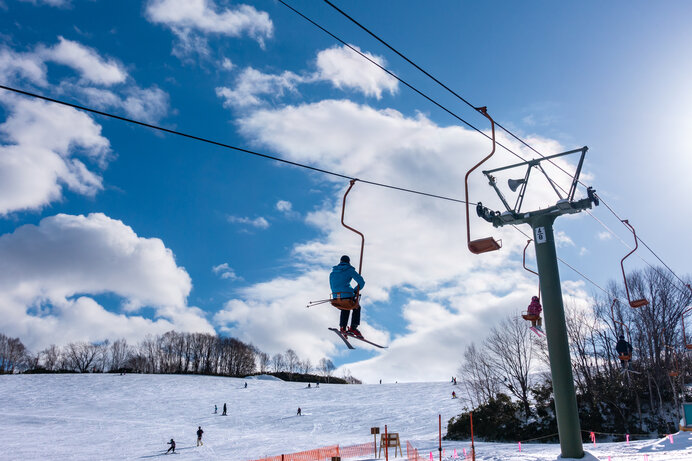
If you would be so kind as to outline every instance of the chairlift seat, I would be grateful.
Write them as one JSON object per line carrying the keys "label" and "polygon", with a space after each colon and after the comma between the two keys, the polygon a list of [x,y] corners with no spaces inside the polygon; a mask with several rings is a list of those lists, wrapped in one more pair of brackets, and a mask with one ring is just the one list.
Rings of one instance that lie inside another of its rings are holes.
{"label": "chairlift seat", "polygon": [[645,306],[649,304],[648,300],[644,299],[641,299],[637,300],[633,300],[629,302],[630,306],[633,308],[637,308]]}
{"label": "chairlift seat", "polygon": [[672,371],[668,373],[670,377],[675,377],[679,376],[679,372],[677,371]]}
{"label": "chairlift seat", "polygon": [[528,321],[537,321],[539,318],[540,320],[540,315],[535,314],[531,314],[525,313],[526,314],[522,314],[522,318]]}
{"label": "chairlift seat", "polygon": [[501,239],[498,243],[493,237],[488,237],[480,239],[473,240],[468,243],[468,247],[471,252],[475,254],[479,254],[492,251],[499,250],[501,247]]}
{"label": "chairlift seat", "polygon": [[625,361],[630,361],[631,359],[631,355],[624,354],[620,354],[619,357],[620,360]]}
{"label": "chairlift seat", "polygon": [[337,309],[344,310],[354,310],[360,307],[359,303],[360,297],[360,293],[355,300],[352,298],[341,298],[341,293],[338,293],[335,298],[334,296],[330,302],[332,306],[336,307]]}
{"label": "chairlift seat", "polygon": [[685,345],[686,349],[691,350],[692,350],[692,344],[687,344]]}

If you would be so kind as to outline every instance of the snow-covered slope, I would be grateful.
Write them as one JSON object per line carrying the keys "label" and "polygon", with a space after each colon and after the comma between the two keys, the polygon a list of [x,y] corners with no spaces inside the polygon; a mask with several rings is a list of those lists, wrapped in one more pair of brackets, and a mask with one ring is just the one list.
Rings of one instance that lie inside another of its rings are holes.
{"label": "snow-covered slope", "polygon": [[[434,451],[437,460],[437,415],[441,413],[444,429],[447,420],[461,412],[459,400],[450,399],[454,387],[448,383],[411,383],[363,385],[329,385],[307,388],[304,383],[197,376],[145,375],[28,375],[0,376],[0,460],[102,460],[147,459],[161,456],[170,437],[176,439],[180,459],[245,460],[334,444],[347,445],[371,441],[370,427],[376,426],[400,433],[403,443],[408,440],[423,453]],[[692,434],[676,434],[672,445],[667,439],[618,444],[585,445],[586,450],[604,460],[610,455],[613,461],[628,459],[671,460],[692,460]],[[477,460],[555,460],[560,452],[558,445],[524,444],[520,454],[516,444],[477,443]],[[469,447],[468,442],[444,442],[446,458]],[[197,426],[204,430],[204,447],[195,448]],[[224,402],[228,408],[228,416],[220,416]],[[304,416],[295,415],[299,406]],[[213,414],[215,403],[219,414]]]}

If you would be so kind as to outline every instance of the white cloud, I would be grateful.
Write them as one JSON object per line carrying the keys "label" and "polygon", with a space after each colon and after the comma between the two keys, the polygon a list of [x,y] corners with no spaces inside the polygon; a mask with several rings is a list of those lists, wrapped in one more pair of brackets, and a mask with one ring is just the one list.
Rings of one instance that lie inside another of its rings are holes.
{"label": "white cloud", "polygon": [[[0,103],[5,107],[6,119],[0,126],[0,133],[4,134],[0,144],[0,215],[22,210],[40,209],[52,202],[62,200],[65,188],[79,194],[93,196],[103,188],[101,170],[105,168],[111,155],[109,142],[101,133],[101,126],[94,122],[89,115],[71,108],[20,97],[3,92],[0,96]],[[22,53],[6,48],[0,48],[0,79],[21,84],[27,81],[40,86],[49,86],[46,61],[58,61],[76,70],[82,76],[79,80],[67,77],[53,91],[84,98],[88,104],[102,110],[117,108],[125,112],[128,116],[153,123],[165,116],[168,110],[168,94],[157,87],[144,89],[137,86],[118,63],[111,59],[104,59],[94,50],[60,37],[59,43],[50,47],[39,45],[31,52]],[[91,84],[103,85],[109,88],[98,87]]]}
{"label": "white cloud", "polygon": [[[0,238],[0,331],[20,337],[34,350],[51,344],[82,340],[93,341],[123,337],[136,341],[149,333],[160,333],[174,328],[185,331],[213,331],[200,310],[185,304],[191,288],[190,278],[184,269],[177,266],[173,255],[160,239],[138,237],[131,228],[100,213],[85,216],[74,216],[61,214],[43,219],[38,225],[25,225]],[[122,299],[119,314],[108,311],[91,296],[112,293]],[[151,320],[132,314],[145,305],[155,309],[155,319]]]}
{"label": "white cloud", "polygon": [[125,112],[131,118],[150,123],[155,123],[165,117],[169,109],[169,94],[155,86],[146,90],[135,85],[131,85],[117,92],[110,89],[76,85],[69,83],[63,83],[60,88],[62,92],[82,95],[88,105],[100,110],[113,109],[119,109]]}
{"label": "white cloud", "polygon": [[229,265],[228,263],[222,263],[222,264],[212,267],[212,273],[219,275],[219,277],[223,279],[227,279],[232,281],[241,279]]}
{"label": "white cloud", "polygon": [[226,70],[231,70],[234,68],[234,64],[232,62],[229,58],[224,58],[222,61],[222,68]]}
{"label": "white cloud", "polygon": [[49,6],[58,7],[67,7],[71,6],[71,0],[22,0],[20,1],[31,3],[37,5],[45,4]]}
{"label": "white cloud", "polygon": [[246,35],[254,39],[263,47],[265,40],[271,38],[273,34],[273,24],[267,13],[259,11],[249,5],[239,5],[234,8],[219,9],[213,0],[149,0],[146,6],[146,15],[149,21],[165,25],[171,29],[180,41],[174,54],[182,57],[191,53],[208,54],[208,48],[204,34],[214,34],[233,37],[238,37]]}
{"label": "white cloud", "polygon": [[290,201],[280,200],[276,203],[276,209],[281,212],[284,213],[290,213],[292,210],[292,204]]}
{"label": "white cloud", "polygon": [[[349,88],[359,90],[367,96],[374,96],[380,100],[383,91],[387,91],[392,94],[396,93],[398,86],[397,80],[356,53],[352,50],[345,46],[338,46],[318,52],[317,63],[319,78],[330,81],[337,88]],[[382,57],[363,52],[368,58],[384,67],[386,63]],[[352,47],[360,51],[360,47],[354,46]]]}
{"label": "white cloud", "polygon": [[246,225],[260,229],[267,229],[270,225],[268,221],[263,217],[258,217],[253,219],[248,217],[229,216],[227,219],[230,223]]}
{"label": "white cloud", "polygon": [[556,247],[574,246],[576,246],[575,245],[572,239],[563,231],[557,231],[554,233],[555,239]]}
{"label": "white cloud", "polygon": [[216,94],[224,100],[224,107],[238,107],[240,108],[259,105],[263,102],[258,96],[265,95],[270,95],[274,97],[282,96],[285,91],[295,92],[297,84],[306,80],[302,77],[289,71],[287,71],[279,75],[264,74],[248,66],[237,78],[235,88],[221,87],[216,88]]}
{"label": "white cloud", "polygon": [[[261,96],[268,96],[272,98],[282,97],[286,92],[297,93],[297,85],[324,81],[328,81],[338,88],[346,88],[358,90],[369,96],[381,97],[383,91],[388,91],[393,94],[397,89],[397,81],[346,47],[336,47],[318,52],[317,61],[318,70],[313,73],[296,74],[290,71],[285,71],[280,74],[267,74],[250,67],[244,69],[236,78],[233,88],[227,87],[216,87],[217,96],[223,99],[225,107],[234,108],[245,108],[262,105],[264,101]],[[377,62],[384,64],[384,59],[365,53],[369,57]]]}
{"label": "white cloud", "polygon": [[604,231],[602,231],[597,234],[597,238],[600,240],[604,241],[612,239],[612,235],[610,232]]}
{"label": "white cloud", "polygon": [[96,50],[87,47],[79,43],[59,37],[59,43],[49,48],[42,49],[40,53],[46,60],[53,61],[70,67],[79,72],[85,81],[97,84],[109,86],[118,83],[122,83],[129,77],[122,65],[113,59],[103,59]]}
{"label": "white cloud", "polygon": [[[496,229],[472,215],[472,239],[490,235],[503,240],[503,250],[478,256],[471,255],[466,248],[463,205],[356,183],[350,194],[344,221],[365,234],[363,310],[362,331],[372,340],[390,344],[385,356],[376,354],[372,359],[345,365],[354,375],[373,382],[383,376],[389,379],[445,379],[457,369],[460,350],[471,341],[482,339],[482,333],[504,315],[514,315],[526,307],[537,289],[537,278],[523,269],[520,259],[526,238],[511,228]],[[239,121],[240,131],[257,144],[279,153],[285,158],[360,177],[463,199],[463,184],[465,172],[489,151],[490,143],[480,135],[460,127],[439,127],[423,116],[411,118],[393,110],[377,110],[347,101],[331,101],[255,111]],[[341,254],[349,254],[357,267],[361,238],[341,226],[341,200],[348,184],[346,180],[322,185],[327,197],[322,206],[306,216],[306,223],[321,230],[319,237],[293,246],[294,276],[278,278],[244,287],[237,298],[228,301],[214,319],[220,330],[249,341],[271,354],[293,347],[299,355],[315,361],[325,355],[334,356],[344,352],[338,338],[325,328],[337,325],[339,313],[327,304],[305,309],[306,302],[329,297],[328,273]],[[470,180],[471,200],[481,200],[497,210],[499,201],[480,173]],[[540,189],[534,198],[529,190],[526,200],[554,203],[552,196]],[[389,324],[403,320],[408,331],[390,338]],[[483,167],[502,166],[515,160],[499,154]],[[279,329],[289,333],[279,336],[267,333]],[[501,141],[518,150],[512,141],[502,137]]]}
{"label": "white cloud", "polygon": [[47,85],[46,76],[46,67],[44,61],[40,57],[33,53],[20,53],[3,47],[0,51],[0,78],[4,82],[11,83],[19,79],[26,79],[35,84],[41,86]]}
{"label": "white cloud", "polygon": [[14,211],[40,208],[53,201],[61,199],[64,186],[76,193],[91,196],[102,188],[102,180],[99,174],[89,169],[80,157],[100,168],[105,167],[110,151],[109,141],[101,135],[101,127],[85,114],[71,108],[29,99],[6,96],[0,98],[0,103],[7,105],[8,117],[0,128],[7,143],[0,145],[0,214],[6,214]]}

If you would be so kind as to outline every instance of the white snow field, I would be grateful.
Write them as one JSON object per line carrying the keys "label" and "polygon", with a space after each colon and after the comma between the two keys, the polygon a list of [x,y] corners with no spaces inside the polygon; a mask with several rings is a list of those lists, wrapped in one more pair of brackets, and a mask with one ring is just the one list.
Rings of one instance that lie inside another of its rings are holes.
{"label": "white snow field", "polygon": [[[405,457],[407,439],[426,461],[431,451],[438,460],[437,444],[438,414],[442,414],[443,434],[448,419],[461,412],[461,404],[450,396],[456,388],[449,383],[392,383],[368,385],[326,385],[309,388],[303,383],[201,376],[80,374],[74,375],[0,375],[0,460],[119,460],[154,459],[164,456],[168,441],[173,437],[177,444],[175,460],[249,460],[336,444],[344,446],[371,441],[370,428],[376,426],[400,433]],[[668,438],[624,443],[585,444],[586,460],[674,460],[692,460],[692,433],[673,434],[673,444]],[[516,443],[476,443],[476,460],[557,460],[561,451],[558,444],[523,443],[521,453]],[[452,460],[455,448],[460,458],[469,441],[443,442],[445,460]],[[195,447],[197,426],[204,430],[204,447]],[[220,416],[224,401],[228,407],[228,416]],[[302,408],[303,416],[296,416],[297,407]],[[218,414],[213,414],[214,403],[218,406]]]}

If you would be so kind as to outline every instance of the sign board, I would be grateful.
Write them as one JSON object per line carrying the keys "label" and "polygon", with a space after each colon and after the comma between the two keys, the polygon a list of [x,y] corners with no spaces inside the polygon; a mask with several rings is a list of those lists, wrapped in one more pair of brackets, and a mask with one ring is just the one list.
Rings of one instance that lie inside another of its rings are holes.
{"label": "sign board", "polygon": [[536,244],[541,244],[546,242],[547,240],[546,232],[544,227],[536,227],[534,230]]}

